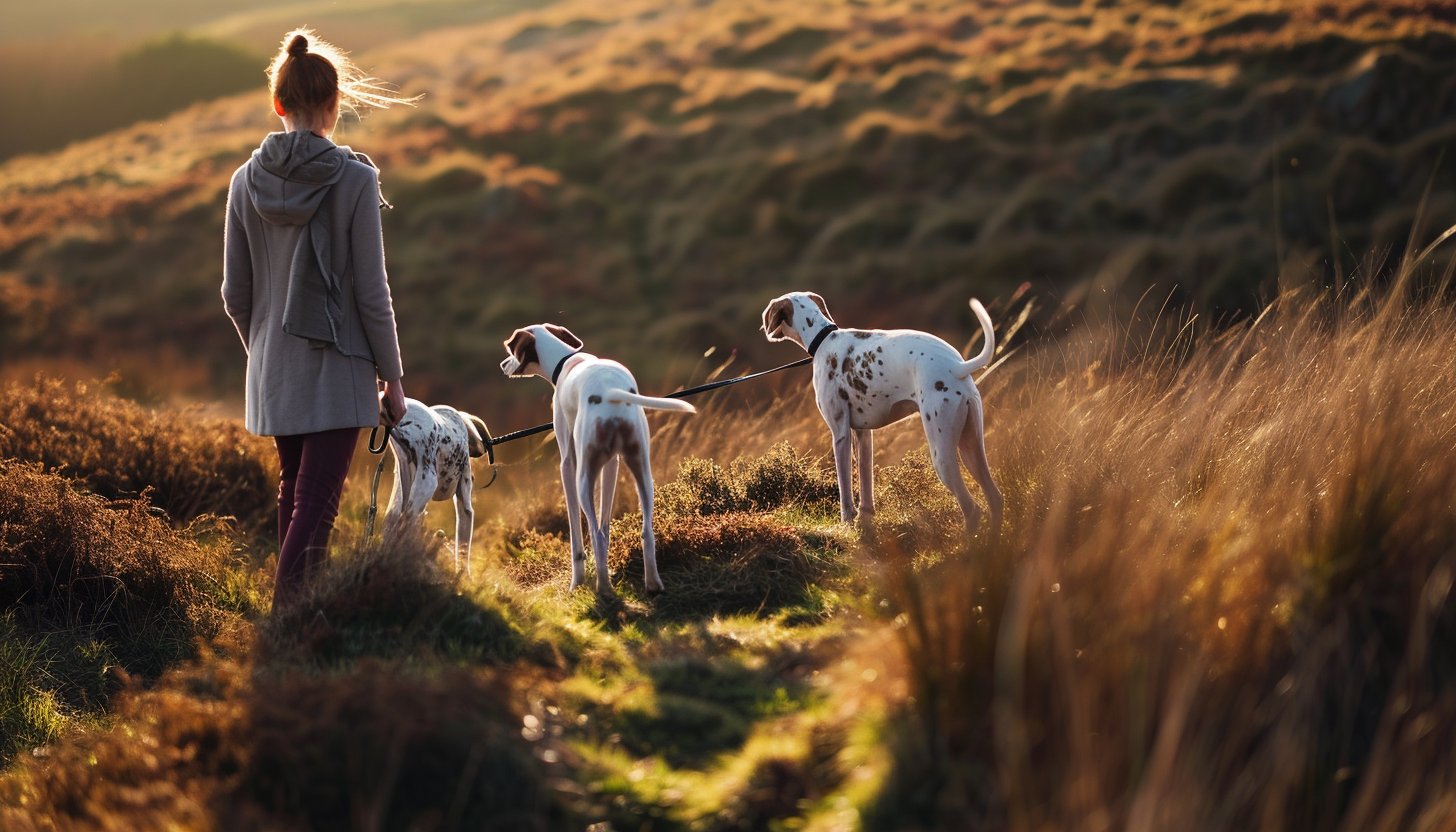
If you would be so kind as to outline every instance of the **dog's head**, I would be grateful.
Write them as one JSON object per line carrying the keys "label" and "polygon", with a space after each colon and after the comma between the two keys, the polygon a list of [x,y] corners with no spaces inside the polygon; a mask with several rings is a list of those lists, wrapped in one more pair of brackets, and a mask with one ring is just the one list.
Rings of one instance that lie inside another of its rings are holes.
{"label": "dog's head", "polygon": [[818,294],[807,292],[794,292],[779,297],[770,302],[764,311],[762,328],[768,340],[772,342],[791,340],[804,347],[806,336],[811,337],[820,327],[833,322],[824,300]]}
{"label": "dog's head", "polygon": [[487,451],[486,438],[489,434],[486,425],[483,420],[469,413],[461,412],[461,416],[466,423],[468,450],[470,458],[478,458],[486,455]]}
{"label": "dog's head", "polygon": [[538,341],[548,339],[556,341],[568,351],[575,351],[582,348],[583,342],[566,328],[548,323],[518,329],[503,343],[509,356],[500,363],[503,374],[512,377],[522,377],[535,374],[546,375],[540,356]]}
{"label": "dog's head", "polygon": [[500,364],[503,373],[509,377],[532,375],[541,373],[540,362],[536,352],[535,335],[530,329],[517,329],[504,343],[508,356]]}

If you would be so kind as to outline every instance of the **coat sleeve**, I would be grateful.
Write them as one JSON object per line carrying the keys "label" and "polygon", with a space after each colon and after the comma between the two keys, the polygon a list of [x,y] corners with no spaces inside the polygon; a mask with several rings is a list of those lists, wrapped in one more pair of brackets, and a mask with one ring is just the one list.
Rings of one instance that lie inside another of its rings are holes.
{"label": "coat sleeve", "polygon": [[239,178],[235,176],[230,186],[228,194],[224,234],[224,260],[222,294],[225,311],[233,322],[246,350],[249,345],[253,292],[253,274],[250,250],[245,228],[240,213]]}
{"label": "coat sleeve", "polygon": [[380,208],[378,204],[377,172],[370,170],[370,184],[362,189],[354,210],[351,241],[355,300],[361,323],[375,361],[378,377],[385,382],[399,380],[403,374],[394,313],[385,267]]}

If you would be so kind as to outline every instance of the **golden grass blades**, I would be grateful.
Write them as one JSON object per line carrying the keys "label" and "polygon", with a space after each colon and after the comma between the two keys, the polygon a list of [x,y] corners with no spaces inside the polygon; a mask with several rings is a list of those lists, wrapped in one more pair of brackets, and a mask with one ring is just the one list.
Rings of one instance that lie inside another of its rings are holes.
{"label": "golden grass blades", "polygon": [[[1279,297],[1257,321],[1201,336],[1187,349],[1166,337],[1105,371],[1097,358],[1043,347],[1028,357],[1017,396],[992,395],[988,449],[1009,500],[1001,542],[920,570],[892,548],[884,568],[904,616],[901,630],[916,707],[874,827],[971,828],[1405,829],[1444,820],[1455,773],[1448,750],[1456,732],[1456,669],[1443,645],[1456,633],[1456,615],[1448,598],[1455,555],[1456,359],[1448,347],[1456,316],[1446,299],[1428,294],[1379,297],[1292,292]],[[1115,354],[1128,343],[1114,337],[1099,349]]]}

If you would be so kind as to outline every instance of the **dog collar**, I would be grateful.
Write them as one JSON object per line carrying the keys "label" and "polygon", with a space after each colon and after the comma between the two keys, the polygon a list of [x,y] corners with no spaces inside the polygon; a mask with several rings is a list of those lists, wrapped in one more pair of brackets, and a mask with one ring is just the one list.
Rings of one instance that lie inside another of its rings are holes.
{"label": "dog collar", "polygon": [[551,383],[555,386],[567,360],[581,352],[579,350],[567,354],[559,361],[553,370],[550,379]]}
{"label": "dog collar", "polygon": [[832,332],[838,330],[837,325],[830,323],[816,335],[807,348],[808,353],[811,357],[815,356],[818,349],[827,336]]}

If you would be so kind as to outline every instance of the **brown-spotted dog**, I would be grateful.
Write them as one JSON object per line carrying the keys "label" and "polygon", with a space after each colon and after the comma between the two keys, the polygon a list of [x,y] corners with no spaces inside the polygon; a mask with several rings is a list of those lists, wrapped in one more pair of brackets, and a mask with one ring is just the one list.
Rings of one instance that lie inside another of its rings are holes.
{"label": "brown-spotted dog", "polygon": [[[581,340],[568,330],[550,323],[516,330],[505,343],[508,355],[500,366],[508,377],[540,376],[553,383],[553,426],[561,458],[561,476],[569,522],[572,563],[571,590],[584,583],[585,553],[580,531],[580,513],[586,513],[596,565],[596,591],[599,596],[613,595],[607,561],[608,531],[618,470],[618,459],[624,462],[636,481],[643,518],[642,535],[645,587],[652,593],[664,589],[657,568],[652,527],[653,493],[648,444],[649,433],[644,408],[694,413],[696,408],[684,401],[641,396],[631,373],[622,364],[583,352]],[[593,513],[598,478],[602,484],[599,508]]]}
{"label": "brown-spotted dog", "polygon": [[860,522],[868,523],[874,511],[872,430],[919,412],[936,474],[957,500],[964,514],[968,534],[974,536],[980,512],[961,477],[961,460],[981,486],[991,512],[993,529],[1000,527],[1004,499],[991,476],[984,445],[983,403],[970,373],[989,364],[994,352],[994,331],[988,314],[978,300],[969,301],[986,339],[978,356],[965,361],[954,347],[938,337],[915,330],[840,329],[834,323],[822,298],[814,293],[794,292],[772,300],[763,312],[763,330],[769,341],[793,341],[811,353],[816,404],[831,432],[843,522],[855,519],[851,481],[852,445],[858,454]]}
{"label": "brown-spotted dog", "polygon": [[470,548],[473,531],[473,472],[469,460],[486,454],[486,426],[479,418],[444,405],[428,407],[417,400],[406,398],[406,414],[393,429],[389,443],[395,458],[395,474],[393,492],[385,517],[386,525],[398,524],[403,516],[413,523],[423,517],[429,501],[441,501],[453,498],[456,513],[455,564],[458,573],[462,550],[468,575],[470,571]]}

